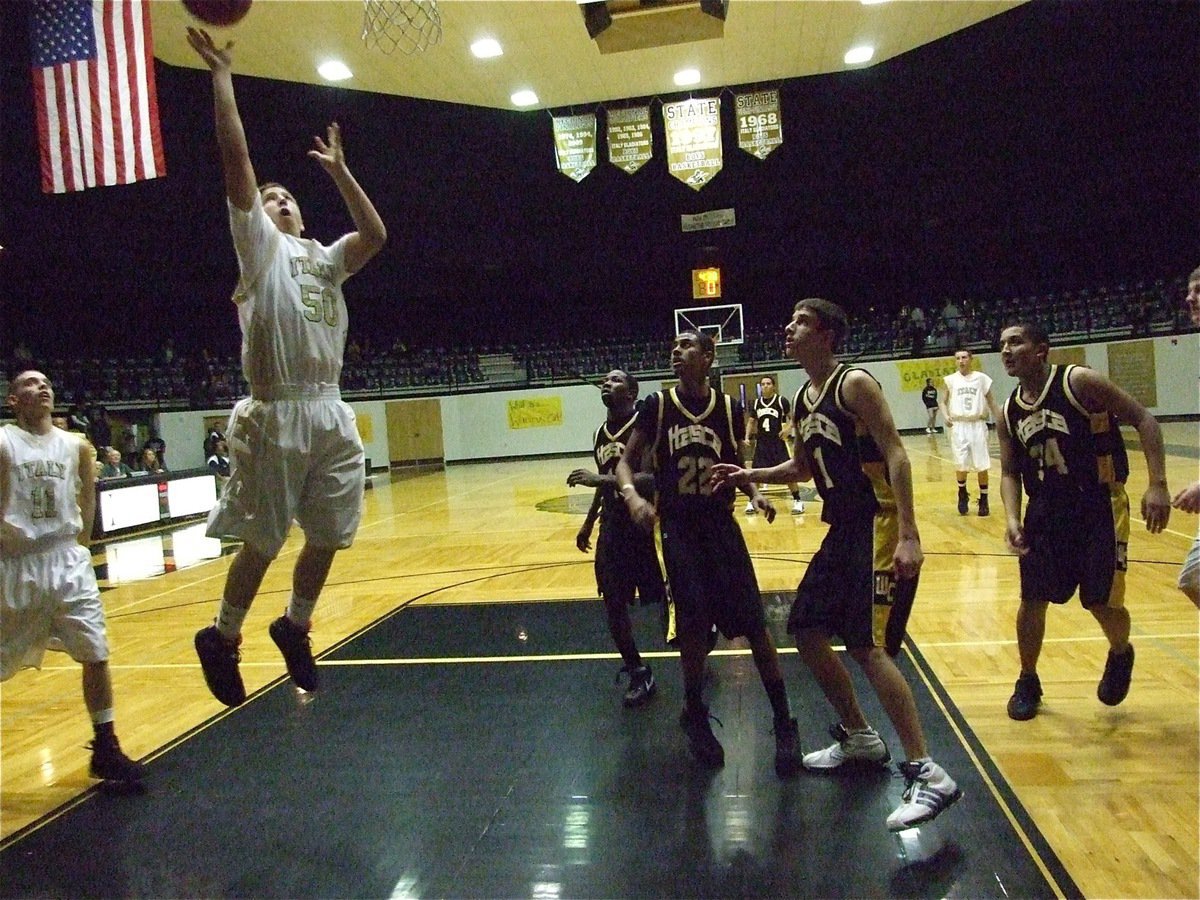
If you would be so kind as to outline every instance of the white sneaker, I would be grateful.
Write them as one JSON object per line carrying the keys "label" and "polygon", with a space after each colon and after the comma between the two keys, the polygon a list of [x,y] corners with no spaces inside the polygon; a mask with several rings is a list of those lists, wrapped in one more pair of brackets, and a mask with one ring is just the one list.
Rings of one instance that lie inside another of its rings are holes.
{"label": "white sneaker", "polygon": [[932,820],[962,797],[962,791],[944,769],[932,761],[928,761],[923,764],[911,762],[902,763],[899,768],[907,781],[901,804],[887,819],[887,830],[895,832],[912,828]]}
{"label": "white sneaker", "polygon": [[830,771],[845,764],[856,765],[885,765],[892,759],[885,743],[873,729],[851,733],[847,732],[842,724],[838,723],[830,727],[830,734],[838,742],[824,749],[805,754],[802,761],[805,768],[818,771]]}
{"label": "white sneaker", "polygon": [[805,511],[805,503],[801,500],[797,499],[793,501],[791,512],[794,514],[803,514]]}
{"label": "white sneaker", "polygon": [[753,515],[757,512],[753,502],[748,502],[746,507],[744,511],[746,515]]}

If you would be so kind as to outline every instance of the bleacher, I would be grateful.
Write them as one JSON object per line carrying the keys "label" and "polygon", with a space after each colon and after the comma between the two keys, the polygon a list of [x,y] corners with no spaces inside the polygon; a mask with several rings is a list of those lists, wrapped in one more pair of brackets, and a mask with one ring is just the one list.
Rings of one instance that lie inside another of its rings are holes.
{"label": "bleacher", "polygon": [[[1054,343],[1063,344],[1194,331],[1183,305],[1183,277],[1008,297],[952,298],[961,316],[950,325],[940,314],[947,298],[924,305],[925,334],[915,335],[909,318],[898,309],[870,308],[850,311],[851,326],[842,355],[864,360],[946,355],[963,343],[978,351],[993,349],[1002,325],[1025,317],[1046,325]],[[581,346],[556,341],[457,347],[411,347],[398,338],[382,352],[350,341],[342,378],[343,394],[349,398],[392,398],[568,383],[595,378],[613,368],[626,368],[642,377],[669,375],[669,341],[661,332],[596,340]],[[236,354],[215,354],[205,349],[191,355],[182,353],[125,359],[102,357],[36,359],[55,380],[59,404],[103,405],[113,409],[148,409],[225,408],[248,392]],[[781,310],[774,323],[750,322],[742,344],[729,348],[721,366],[728,372],[746,371],[789,364],[783,357],[783,327],[787,310]]]}

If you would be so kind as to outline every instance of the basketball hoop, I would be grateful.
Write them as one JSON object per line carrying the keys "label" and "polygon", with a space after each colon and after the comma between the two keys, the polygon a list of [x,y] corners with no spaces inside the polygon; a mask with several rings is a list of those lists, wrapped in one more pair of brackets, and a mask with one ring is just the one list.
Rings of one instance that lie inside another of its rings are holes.
{"label": "basketball hoop", "polygon": [[407,56],[441,42],[442,27],[437,0],[365,0],[362,38],[367,47],[377,48],[388,56],[398,49]]}

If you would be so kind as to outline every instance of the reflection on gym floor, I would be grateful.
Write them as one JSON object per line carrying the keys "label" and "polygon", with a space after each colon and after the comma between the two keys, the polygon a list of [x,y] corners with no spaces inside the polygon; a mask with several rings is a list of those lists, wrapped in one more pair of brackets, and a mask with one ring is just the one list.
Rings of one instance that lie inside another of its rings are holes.
{"label": "reflection on gym floor", "polygon": [[200,521],[184,527],[151,535],[141,535],[127,539],[104,542],[102,555],[103,561],[97,558],[97,575],[103,585],[111,586],[148,579],[179,570],[220,557],[223,552],[222,540],[205,536],[206,522]]}

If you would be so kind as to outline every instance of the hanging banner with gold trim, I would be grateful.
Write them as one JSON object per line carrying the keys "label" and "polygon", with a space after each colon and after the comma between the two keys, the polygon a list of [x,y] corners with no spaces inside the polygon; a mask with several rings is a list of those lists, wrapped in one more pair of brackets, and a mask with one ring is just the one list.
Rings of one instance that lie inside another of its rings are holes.
{"label": "hanging banner with gold trim", "polygon": [[629,174],[634,173],[652,158],[652,138],[649,106],[607,110],[607,138],[609,161]]}
{"label": "hanging banner with gold trim", "polygon": [[783,143],[779,90],[768,90],[745,94],[735,95],[735,109],[737,124],[738,144],[740,148],[762,160],[776,147]]}
{"label": "hanging banner with gold trim", "polygon": [[590,113],[584,115],[560,117],[552,117],[557,169],[578,183],[588,175],[597,163],[597,124],[595,115]]}
{"label": "hanging banner with gold trim", "polygon": [[668,169],[670,174],[694,189],[699,190],[721,170],[723,162],[720,117],[720,97],[691,99],[663,105],[663,111]]}

